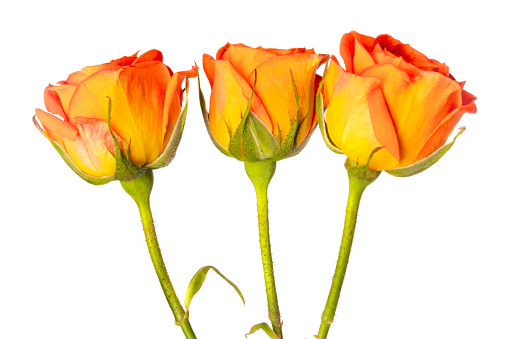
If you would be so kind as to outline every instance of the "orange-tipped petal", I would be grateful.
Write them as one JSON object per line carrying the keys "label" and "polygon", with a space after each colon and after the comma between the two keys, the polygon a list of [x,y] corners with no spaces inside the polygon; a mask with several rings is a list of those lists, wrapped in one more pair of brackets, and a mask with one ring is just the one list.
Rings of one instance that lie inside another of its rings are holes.
{"label": "orange-tipped petal", "polygon": [[240,44],[230,45],[225,49],[220,58],[218,57],[217,59],[225,60],[229,60],[230,62],[236,69],[244,79],[247,79],[254,70],[256,68],[263,63],[278,56],[277,54],[269,52],[263,49],[257,48],[253,48]]}
{"label": "orange-tipped petal", "polygon": [[[243,80],[239,75],[233,75],[236,71],[231,65],[229,61],[215,60],[214,81],[211,94],[209,119],[211,132],[217,141],[228,150],[230,141],[230,132],[233,135],[241,121],[242,115],[245,113],[252,90],[246,82],[242,85],[236,80]],[[258,115],[254,106],[253,108],[254,113]]]}
{"label": "orange-tipped petal", "polygon": [[50,114],[39,109],[35,109],[37,117],[40,121],[46,131],[50,132],[50,136],[54,141],[58,141],[52,137],[52,134],[56,134],[61,137],[65,138],[71,141],[75,139],[79,131],[73,126],[67,122],[60,119]]}
{"label": "orange-tipped petal", "polygon": [[354,45],[353,66],[353,73],[359,74],[366,68],[374,65],[375,63],[371,55],[357,39],[355,39]]}
{"label": "orange-tipped petal", "polygon": [[361,75],[380,79],[383,93],[396,128],[400,145],[401,160],[398,167],[404,167],[414,162],[423,147],[434,131],[451,112],[461,106],[461,88],[455,81],[439,73],[426,71],[421,71],[421,76],[411,80],[408,74],[392,65],[378,65],[367,69]]}
{"label": "orange-tipped petal", "polygon": [[[267,61],[257,67],[257,74],[258,78],[255,91],[258,95],[266,108],[272,122],[273,135],[277,136],[279,130],[284,141],[295,118],[297,109],[295,97],[295,93],[292,82],[292,73],[296,83],[297,91],[300,97],[299,106],[299,120],[301,120],[301,124],[297,140],[298,145],[306,138],[310,131],[314,119],[315,105],[315,82],[316,70],[321,64],[327,60],[327,56],[307,53],[305,54],[293,54],[274,58]],[[252,72],[248,79],[250,85],[253,86],[254,80],[254,72]]]}
{"label": "orange-tipped petal", "polygon": [[69,105],[72,98],[76,90],[77,86],[69,84],[65,84],[63,85],[53,86],[49,87],[49,91],[53,92],[53,94],[59,98],[61,105],[63,109],[66,114],[67,118],[69,118]]}
{"label": "orange-tipped petal", "polygon": [[52,113],[58,115],[65,121],[67,121],[67,116],[66,116],[61,103],[59,96],[54,92],[50,90],[53,86],[49,85],[45,88],[44,93],[44,102],[47,110]]}
{"label": "orange-tipped petal", "polygon": [[69,112],[70,121],[80,115],[107,121],[108,107],[107,97],[111,98],[112,107],[111,116],[111,126],[122,138],[130,143],[130,150],[131,160],[134,164],[139,165],[153,162],[162,152],[163,139],[162,130],[163,111],[166,92],[170,78],[169,72],[166,66],[157,61],[153,67],[145,68],[128,67],[118,71],[103,70],[93,75],[79,85],[71,102]]}
{"label": "orange-tipped petal", "polygon": [[204,71],[209,81],[210,86],[212,87],[214,82],[215,66],[215,60],[210,55],[206,54],[203,55],[203,60],[202,62]]}
{"label": "orange-tipped petal", "polygon": [[155,49],[153,49],[144,53],[135,59],[132,63],[134,66],[134,64],[138,64],[144,62],[153,61],[157,61],[162,62],[163,60],[163,56],[161,52]]}
{"label": "orange-tipped petal", "polygon": [[162,148],[165,149],[167,144],[169,141],[174,129],[176,123],[180,115],[182,107],[182,96],[183,92],[181,88],[183,80],[187,77],[196,77],[198,74],[198,67],[193,66],[191,70],[178,72],[174,74],[171,78],[166,92],[164,104],[162,127],[163,143]]}
{"label": "orange-tipped petal", "polygon": [[354,72],[354,62],[355,54],[359,51],[355,49],[361,49],[356,46],[356,42],[363,47],[362,49],[366,51],[371,52],[375,46],[376,42],[374,38],[352,31],[352,32],[343,35],[340,44],[340,53],[345,63],[346,71],[352,73]]}
{"label": "orange-tipped petal", "polygon": [[357,76],[342,70],[337,61],[333,61],[326,74],[324,83],[328,87],[327,91],[331,96],[326,114],[327,128],[331,141],[351,159],[361,165],[365,165],[372,151],[380,146],[385,148],[378,151],[370,161],[369,168],[375,170],[382,170],[396,167],[399,161],[399,147],[396,133],[379,86],[379,79]]}

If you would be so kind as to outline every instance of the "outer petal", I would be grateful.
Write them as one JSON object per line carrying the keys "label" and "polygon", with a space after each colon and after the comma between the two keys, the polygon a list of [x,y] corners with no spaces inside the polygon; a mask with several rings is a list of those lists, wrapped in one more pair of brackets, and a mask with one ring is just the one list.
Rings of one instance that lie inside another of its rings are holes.
{"label": "outer petal", "polygon": [[63,108],[59,97],[56,92],[50,90],[53,86],[49,85],[45,88],[44,93],[44,101],[46,108],[48,111],[61,117],[64,121],[68,120]]}
{"label": "outer petal", "polygon": [[404,72],[392,65],[378,65],[365,70],[362,75],[380,79],[383,93],[396,128],[400,145],[401,161],[398,167],[403,167],[415,162],[419,153],[435,130],[449,114],[461,105],[461,89],[458,83],[439,73],[426,71],[422,71],[420,77],[413,80]]}
{"label": "outer petal", "polygon": [[163,145],[164,150],[170,139],[177,121],[181,113],[182,105],[182,96],[183,92],[181,88],[183,80],[187,77],[196,77],[198,74],[198,68],[193,66],[192,70],[179,72],[175,73],[171,78],[166,92],[163,111],[162,134],[164,136]]}
{"label": "outer petal", "polygon": [[[322,63],[326,61],[327,56],[307,53],[305,54],[295,54],[273,58],[258,66],[257,71],[258,80],[255,90],[265,106],[269,114],[272,121],[272,127],[274,135],[278,137],[278,131],[280,131],[282,139],[284,140],[289,131],[296,114],[296,106],[295,93],[292,82],[291,74],[293,73],[298,93],[300,96],[299,109],[299,119],[302,119],[298,137],[297,138],[297,144],[300,144],[308,135],[314,119],[315,109],[315,84],[316,70]],[[249,85],[253,86],[254,80],[254,71],[248,78]]]}
{"label": "outer petal", "polygon": [[215,60],[214,81],[211,93],[209,119],[211,132],[217,141],[228,150],[231,137],[235,132],[241,121],[247,107],[248,100],[250,93],[246,95],[232,73],[235,72],[229,61]]}
{"label": "outer petal", "polygon": [[236,69],[244,79],[248,79],[251,73],[261,64],[278,56],[279,55],[260,48],[252,48],[242,44],[230,45],[228,44],[223,47],[224,51],[218,54],[217,59],[225,60],[229,60],[230,62]]}
{"label": "outer petal", "polygon": [[[114,176],[116,168],[116,162],[114,157],[111,153],[115,154],[115,146],[106,122],[100,121],[90,124],[88,123],[78,124],[79,135],[74,141],[64,140],[65,150],[75,165],[85,173],[95,177]],[[125,144],[123,141],[121,144]]]}
{"label": "outer petal", "polygon": [[69,108],[69,116],[71,120],[78,116],[83,116],[100,119],[106,122],[108,101],[106,97],[110,97],[112,102],[111,125],[113,130],[117,131],[121,138],[130,143],[130,149],[131,161],[138,166],[154,161],[161,153],[163,149],[163,138],[162,131],[163,111],[166,93],[170,79],[169,71],[164,64],[157,62],[155,66],[142,68],[128,67],[120,71],[113,71],[107,70],[96,73],[80,84],[77,89]]}
{"label": "outer petal", "polygon": [[[63,84],[65,85],[52,86],[47,89],[52,92],[53,92],[53,95],[58,98],[63,109],[67,117],[66,119],[69,118],[68,111],[69,113],[69,105],[72,98],[76,90],[77,86],[69,84]],[[47,107],[49,111],[51,109]],[[58,114],[57,112],[54,113]],[[73,123],[72,121],[69,122]]]}
{"label": "outer petal", "polygon": [[360,77],[343,71],[334,58],[329,67],[324,80],[325,91],[329,104],[326,115],[328,133],[332,142],[352,160],[362,165],[366,164],[369,156],[375,148],[383,146],[384,148],[376,153],[370,163],[370,169],[378,171],[395,167],[399,161],[399,150],[397,136],[379,86],[380,81],[374,78]]}
{"label": "outer petal", "polygon": [[65,138],[69,140],[74,140],[77,136],[78,132],[77,128],[76,128],[67,122],[63,121],[56,117],[50,114],[39,109],[36,109],[36,114],[41,123],[51,139],[63,146],[62,138]]}
{"label": "outer petal", "polygon": [[355,54],[359,53],[363,55],[367,52],[372,52],[376,42],[374,38],[352,31],[352,32],[343,35],[340,44],[340,53],[345,63],[346,71],[352,73],[354,72],[354,62]]}

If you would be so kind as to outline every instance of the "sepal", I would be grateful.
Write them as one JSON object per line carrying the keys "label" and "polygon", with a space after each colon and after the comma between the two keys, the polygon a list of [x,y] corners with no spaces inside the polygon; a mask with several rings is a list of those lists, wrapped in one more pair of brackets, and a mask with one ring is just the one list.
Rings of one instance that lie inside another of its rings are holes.
{"label": "sepal", "polygon": [[209,114],[206,107],[206,102],[203,93],[201,89],[200,77],[198,73],[198,80],[199,98],[202,114],[207,131],[211,140],[218,150],[222,152],[224,154],[228,156],[233,157],[232,156],[227,149],[217,142],[217,141],[213,135],[210,128],[210,124],[208,116]]}
{"label": "sepal", "polygon": [[256,332],[261,329],[268,335],[270,339],[280,339],[277,335],[267,323],[260,323],[258,324],[253,326],[250,331],[249,333],[245,334],[246,339],[247,337],[247,336],[252,334]]}
{"label": "sepal", "polygon": [[329,149],[336,153],[341,154],[345,154],[339,148],[334,145],[328,133],[327,126],[325,120],[325,110],[323,102],[323,97],[321,92],[328,67],[328,63],[325,67],[324,73],[319,85],[316,97],[316,111],[318,123],[324,141]]}
{"label": "sepal", "polygon": [[378,178],[381,172],[379,171],[372,170],[368,168],[370,162],[372,158],[375,153],[384,147],[376,147],[371,153],[365,166],[360,166],[355,162],[348,158],[345,162],[345,168],[347,169],[349,176],[353,176],[355,178],[368,185],[370,184]]}
{"label": "sepal", "polygon": [[214,270],[217,274],[233,287],[242,300],[245,306],[245,301],[243,296],[239,288],[231,281],[224,276],[219,270],[212,266],[204,266],[197,271],[191,280],[187,289],[184,304],[186,309],[184,318],[185,320],[188,316],[190,304],[193,298],[196,294],[201,288],[205,280],[206,276],[210,269]]}
{"label": "sepal", "polygon": [[187,76],[185,79],[185,104],[182,109],[171,136],[169,141],[164,151],[155,161],[145,167],[155,169],[167,166],[174,158],[183,133],[185,123],[187,114],[188,104],[189,80]]}
{"label": "sepal", "polygon": [[102,177],[95,177],[87,174],[82,171],[77,167],[64,150],[61,145],[51,139],[44,130],[38,123],[35,114],[32,120],[37,129],[41,132],[57,151],[62,158],[69,167],[81,178],[87,182],[91,184],[98,185],[102,185],[110,182],[116,179],[115,178],[106,176]]}
{"label": "sepal", "polygon": [[427,169],[437,162],[444,155],[449,151],[455,142],[457,137],[463,133],[466,128],[462,126],[459,131],[452,141],[444,145],[433,153],[427,157],[417,162],[405,167],[396,168],[391,170],[386,170],[387,173],[396,177],[406,177],[414,175],[419,173]]}
{"label": "sepal", "polygon": [[131,162],[130,157],[130,145],[127,149],[126,154],[123,153],[119,143],[113,132],[111,128],[111,98],[108,97],[108,128],[115,145],[115,155],[112,151],[111,153],[114,158],[116,162],[115,179],[116,179],[122,182],[125,181],[130,181],[137,178],[145,173],[146,169],[136,165]]}

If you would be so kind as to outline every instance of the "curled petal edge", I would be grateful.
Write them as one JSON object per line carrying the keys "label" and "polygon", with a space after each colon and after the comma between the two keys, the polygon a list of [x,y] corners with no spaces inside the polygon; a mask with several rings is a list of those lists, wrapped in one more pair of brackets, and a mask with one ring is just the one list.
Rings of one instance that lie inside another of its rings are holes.
{"label": "curled petal edge", "polygon": [[222,152],[224,154],[230,157],[233,157],[227,149],[217,142],[212,133],[210,127],[209,117],[208,116],[209,114],[206,107],[206,102],[203,93],[201,89],[201,86],[200,77],[198,73],[198,80],[199,98],[202,114],[207,131],[211,140],[218,150]]}
{"label": "curled petal edge", "polygon": [[463,133],[466,128],[462,126],[459,131],[452,141],[444,145],[438,149],[433,153],[427,157],[417,162],[405,167],[402,167],[389,170],[386,170],[387,173],[396,177],[408,177],[419,173],[427,169],[437,162],[441,157],[449,151],[455,142],[458,137]]}
{"label": "curled petal edge", "polygon": [[185,79],[185,90],[186,94],[185,99],[185,104],[182,109],[178,119],[176,123],[172,134],[165,149],[161,155],[146,167],[151,169],[155,169],[167,166],[174,158],[183,133],[185,123],[187,114],[188,104],[189,82],[188,76]]}
{"label": "curled petal edge", "polygon": [[316,98],[316,111],[318,123],[324,141],[329,149],[336,153],[341,154],[345,154],[339,148],[334,145],[328,133],[327,128],[325,121],[325,113],[323,100],[322,89],[324,82],[325,76],[328,69],[328,62],[325,68],[324,73],[321,80],[317,91]]}
{"label": "curled petal edge", "polygon": [[102,185],[110,182],[116,179],[113,177],[97,177],[91,176],[85,173],[78,168],[70,158],[62,147],[62,146],[55,142],[50,138],[49,138],[47,134],[37,121],[35,114],[32,119],[35,126],[41,132],[57,151],[62,158],[69,167],[81,178],[87,182],[91,184],[98,185]]}

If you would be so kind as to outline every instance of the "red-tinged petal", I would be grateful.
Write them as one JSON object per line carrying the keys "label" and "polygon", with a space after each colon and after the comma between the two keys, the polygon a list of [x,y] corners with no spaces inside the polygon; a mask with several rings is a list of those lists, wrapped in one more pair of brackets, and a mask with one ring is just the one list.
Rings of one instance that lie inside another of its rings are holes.
{"label": "red-tinged petal", "polygon": [[447,77],[435,72],[421,71],[421,76],[411,80],[408,74],[392,65],[378,65],[366,69],[362,75],[376,78],[381,80],[381,87],[388,107],[396,128],[400,145],[401,160],[398,167],[404,167],[414,162],[418,154],[433,132],[452,111],[461,106],[461,89],[459,84]]}
{"label": "red-tinged petal", "polygon": [[162,129],[163,111],[166,92],[170,78],[169,71],[164,64],[157,62],[154,67],[139,69],[135,67],[127,67],[120,71],[101,71],[93,75],[83,82],[78,87],[70,105],[69,116],[71,120],[78,116],[97,118],[107,122],[108,106],[107,97],[111,98],[112,107],[111,118],[111,126],[122,138],[130,143],[130,149],[131,161],[137,165],[141,165],[152,162],[161,154],[163,141]]}
{"label": "red-tinged petal", "polygon": [[153,49],[144,53],[137,58],[132,62],[133,65],[145,62],[152,61],[158,61],[162,62],[163,60],[163,56],[161,52],[155,49]]}
{"label": "red-tinged petal", "polygon": [[352,73],[354,69],[354,57],[356,52],[356,40],[361,44],[366,51],[371,52],[375,46],[376,42],[374,38],[360,34],[354,31],[343,35],[340,44],[340,53],[345,63],[346,71]]}
{"label": "red-tinged petal", "polygon": [[353,67],[353,73],[359,74],[366,68],[374,65],[375,63],[371,55],[356,38],[354,44]]}
{"label": "red-tinged petal", "polygon": [[163,113],[162,129],[163,141],[162,149],[165,149],[167,144],[169,141],[173,132],[175,125],[180,115],[182,107],[182,96],[183,92],[181,88],[183,80],[187,77],[190,78],[198,76],[198,67],[193,66],[191,70],[178,72],[173,75],[170,80],[166,92]]}
{"label": "red-tinged petal", "polygon": [[[258,78],[255,91],[258,95],[266,108],[272,122],[273,135],[278,136],[279,130],[283,140],[286,137],[295,118],[297,109],[295,97],[295,93],[292,82],[292,73],[296,83],[297,91],[300,97],[299,106],[299,119],[301,122],[299,133],[297,139],[297,146],[308,136],[314,119],[315,105],[315,82],[316,70],[321,64],[327,60],[327,56],[305,53],[277,57],[267,61],[257,67],[257,74]],[[252,72],[248,79],[249,84],[253,87],[254,79],[254,72]]]}
{"label": "red-tinged petal", "polygon": [[273,54],[280,56],[292,54],[305,53],[315,54],[314,49],[298,48],[285,49],[265,48],[259,47],[256,49],[261,49]]}
{"label": "red-tinged petal", "polygon": [[[374,78],[362,77],[343,71],[339,65],[334,60],[326,74],[324,83],[328,86],[327,92],[332,94],[326,114],[327,130],[332,142],[352,160],[362,165],[366,164],[369,157],[373,150],[379,147],[385,147],[376,153],[370,162],[369,168],[375,170],[382,170],[396,167],[399,161],[399,147],[396,133],[379,86],[380,81]],[[333,85],[333,91],[329,87]]]}
{"label": "red-tinged petal", "polygon": [[476,113],[477,109],[475,103],[473,102],[477,99],[475,96],[468,92],[464,90],[462,90],[462,107],[465,112],[472,113]]}
{"label": "red-tinged petal", "polygon": [[75,72],[70,74],[66,81],[66,84],[77,86],[78,85],[92,75],[100,71],[105,70],[120,70],[123,66],[116,63],[109,63],[100,65],[92,66],[88,66],[84,68],[80,71]]}
{"label": "red-tinged petal", "polygon": [[49,132],[49,136],[55,141],[58,139],[51,137],[55,134],[61,137],[65,138],[69,140],[74,140],[78,134],[78,130],[73,126],[67,122],[60,119],[50,114],[39,109],[36,109],[36,113],[37,117],[43,126],[46,131]]}
{"label": "red-tinged petal", "polygon": [[230,62],[244,79],[248,79],[249,76],[254,70],[256,68],[265,62],[278,56],[275,54],[259,48],[253,48],[240,44],[236,45],[231,45],[225,50],[220,59],[223,60],[229,60]]}
{"label": "red-tinged petal", "polygon": [[50,112],[59,116],[65,121],[67,121],[67,118],[63,109],[62,104],[58,95],[54,92],[50,90],[53,86],[49,85],[45,88],[44,93],[44,102],[47,110]]}
{"label": "red-tinged petal", "polygon": [[215,64],[215,60],[210,55],[204,54],[203,56],[203,60],[202,62],[204,71],[209,81],[210,86],[212,87],[214,82]]}
{"label": "red-tinged petal", "polygon": [[[72,98],[76,90],[77,86],[69,84],[64,85],[54,86],[53,86],[48,89],[53,92],[53,94],[57,96],[59,99],[63,109],[66,114],[67,118],[69,118],[69,105]],[[71,123],[72,124],[73,123],[71,119],[69,119]]]}

